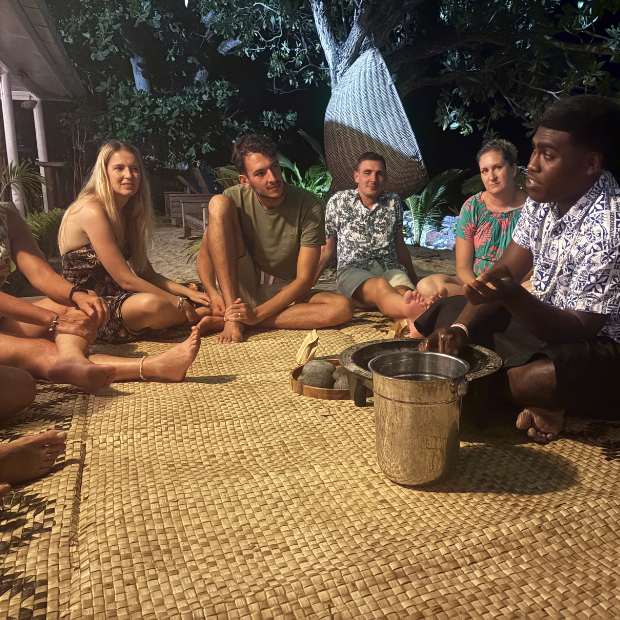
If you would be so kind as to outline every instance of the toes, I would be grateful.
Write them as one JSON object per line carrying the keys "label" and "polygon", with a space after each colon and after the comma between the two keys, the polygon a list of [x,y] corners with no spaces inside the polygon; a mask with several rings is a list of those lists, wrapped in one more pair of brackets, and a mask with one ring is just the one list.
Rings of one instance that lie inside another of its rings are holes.
{"label": "toes", "polygon": [[516,423],[516,427],[522,430],[526,430],[531,429],[533,424],[533,420],[532,415],[530,411],[525,408],[518,416]]}

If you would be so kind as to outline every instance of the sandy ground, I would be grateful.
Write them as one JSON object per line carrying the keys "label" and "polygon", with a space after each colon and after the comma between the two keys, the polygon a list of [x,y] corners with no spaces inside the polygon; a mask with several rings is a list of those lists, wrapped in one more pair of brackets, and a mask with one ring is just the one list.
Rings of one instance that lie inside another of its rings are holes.
{"label": "sandy ground", "polygon": [[[149,257],[154,268],[157,272],[174,281],[181,282],[193,281],[198,279],[194,261],[187,262],[187,250],[198,238],[190,240],[182,238],[182,229],[174,227],[164,218],[158,218],[155,231],[153,248],[149,253]],[[409,247],[417,274],[420,278],[433,273],[444,273],[452,275],[456,274],[455,267],[454,252],[450,250],[436,250],[418,247]],[[319,287],[327,290],[333,288],[335,283],[335,270],[327,270],[319,282]]]}

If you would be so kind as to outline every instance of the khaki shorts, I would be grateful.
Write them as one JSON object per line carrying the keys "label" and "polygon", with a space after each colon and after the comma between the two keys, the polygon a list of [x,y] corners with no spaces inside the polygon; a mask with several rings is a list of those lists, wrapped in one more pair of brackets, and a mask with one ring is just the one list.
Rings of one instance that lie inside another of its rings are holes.
{"label": "khaki shorts", "polygon": [[401,286],[406,286],[414,291],[415,287],[408,276],[406,272],[400,269],[385,270],[374,260],[369,271],[367,270],[355,267],[345,267],[342,271],[337,274],[337,292],[351,299],[355,292],[366,280],[383,277],[392,287]]}
{"label": "khaki shorts", "polygon": [[[251,255],[246,251],[245,255],[238,260],[239,293],[242,300],[253,308],[263,304],[267,301],[274,297],[283,289],[290,284],[293,280],[284,280],[268,274],[264,272],[254,264]],[[295,303],[303,303],[308,301],[312,296],[322,291],[313,289],[294,302]]]}

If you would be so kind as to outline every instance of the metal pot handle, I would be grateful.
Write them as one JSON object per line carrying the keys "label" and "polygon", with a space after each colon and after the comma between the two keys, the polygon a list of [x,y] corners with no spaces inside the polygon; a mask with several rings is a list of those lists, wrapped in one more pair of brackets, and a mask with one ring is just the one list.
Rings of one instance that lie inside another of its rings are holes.
{"label": "metal pot handle", "polygon": [[451,390],[458,398],[462,398],[467,393],[468,389],[468,381],[466,377],[460,377],[455,379],[451,383]]}

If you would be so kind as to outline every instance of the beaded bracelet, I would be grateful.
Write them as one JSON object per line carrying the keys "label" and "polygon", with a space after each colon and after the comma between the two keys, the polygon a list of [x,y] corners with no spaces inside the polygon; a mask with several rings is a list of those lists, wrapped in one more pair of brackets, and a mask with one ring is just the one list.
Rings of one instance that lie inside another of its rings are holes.
{"label": "beaded bracelet", "polygon": [[59,315],[57,314],[52,321],[48,329],[49,332],[53,331],[56,327],[59,321]]}
{"label": "beaded bracelet", "polygon": [[182,309],[183,305],[186,300],[186,298],[182,296],[179,296],[178,299],[177,308],[180,312]]}
{"label": "beaded bracelet", "polygon": [[467,337],[469,337],[469,332],[468,328],[464,325],[460,323],[454,323],[450,326],[453,327],[458,327],[465,331]]}

